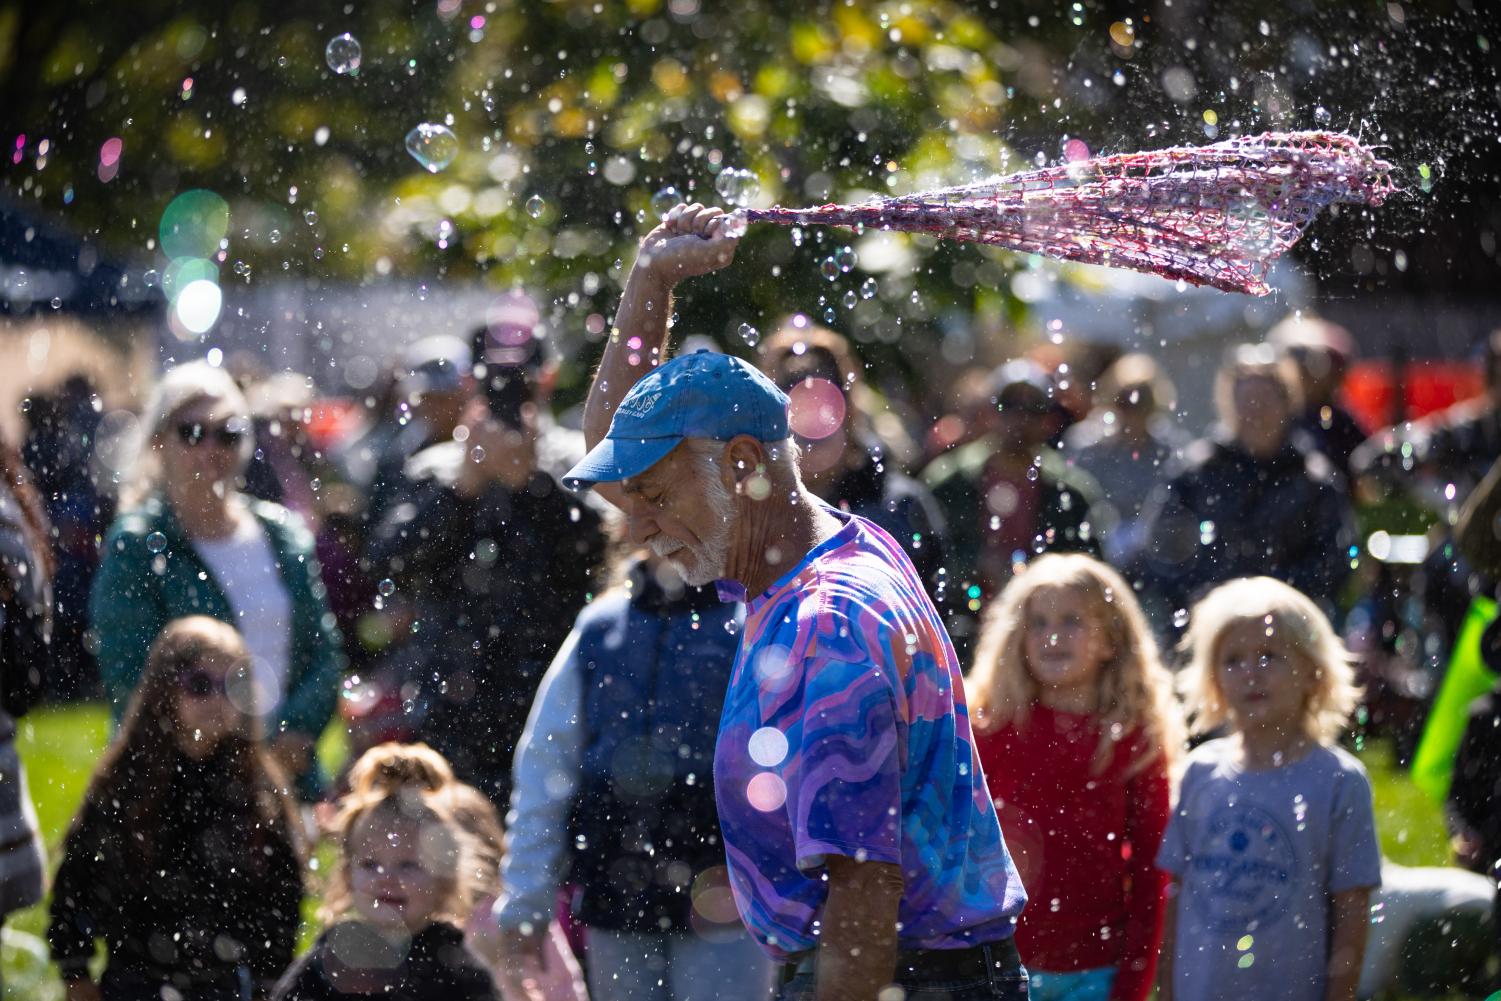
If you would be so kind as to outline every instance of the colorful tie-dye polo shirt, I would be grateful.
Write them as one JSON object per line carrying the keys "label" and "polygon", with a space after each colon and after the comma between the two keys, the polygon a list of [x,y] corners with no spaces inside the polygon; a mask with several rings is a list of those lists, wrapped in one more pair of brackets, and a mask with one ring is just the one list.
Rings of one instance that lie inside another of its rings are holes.
{"label": "colorful tie-dye polo shirt", "polygon": [[845,526],[748,606],[742,641],[724,705],[715,761],[716,794],[733,891],[744,923],[767,952],[779,960],[814,948],[827,891],[822,864],[828,854],[895,864],[902,868],[906,888],[899,909],[899,947],[950,950],[1010,937],[1026,897],[1004,842],[972,739],[957,658],[939,617],[910,562],[896,542],[869,520],[830,510]]}

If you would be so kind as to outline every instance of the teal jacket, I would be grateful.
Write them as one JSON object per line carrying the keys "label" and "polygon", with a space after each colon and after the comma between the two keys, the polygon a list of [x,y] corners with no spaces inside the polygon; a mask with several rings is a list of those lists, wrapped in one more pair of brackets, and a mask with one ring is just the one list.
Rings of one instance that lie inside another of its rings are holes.
{"label": "teal jacket", "polygon": [[[154,497],[138,508],[120,515],[111,527],[101,554],[101,565],[93,585],[90,604],[91,621],[98,640],[97,658],[103,687],[117,724],[144,669],[147,652],[156,636],[171,619],[202,614],[233,623],[229,602],[162,497]],[[343,669],[340,639],[319,573],[313,537],[299,516],[274,503],[250,501],[250,508],[268,537],[292,607],[290,660],[286,691],[279,719],[267,722],[270,734],[292,731],[317,739],[333,716]]]}

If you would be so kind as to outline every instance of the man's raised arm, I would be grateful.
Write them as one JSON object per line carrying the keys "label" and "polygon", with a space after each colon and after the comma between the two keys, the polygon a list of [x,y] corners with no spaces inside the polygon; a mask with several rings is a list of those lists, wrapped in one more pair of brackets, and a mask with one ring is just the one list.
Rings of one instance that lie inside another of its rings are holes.
{"label": "man's raised arm", "polygon": [[[726,216],[722,209],[695,204],[675,206],[658,226],[645,237],[624,287],[612,331],[585,404],[583,424],[587,447],[592,448],[606,436],[616,408],[632,386],[653,367],[667,359],[668,321],[672,308],[672,291],[680,280],[720,269],[731,261],[739,239],[725,235]],[[597,493],[619,507],[619,487],[613,484],[598,484]]]}

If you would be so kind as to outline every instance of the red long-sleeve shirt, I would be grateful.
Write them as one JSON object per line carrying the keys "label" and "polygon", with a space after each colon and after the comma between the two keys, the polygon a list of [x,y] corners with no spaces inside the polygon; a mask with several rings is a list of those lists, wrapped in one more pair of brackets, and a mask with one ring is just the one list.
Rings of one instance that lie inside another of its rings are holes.
{"label": "red long-sleeve shirt", "polygon": [[1019,922],[1015,940],[1024,963],[1041,971],[1070,972],[1113,966],[1117,969],[1111,1001],[1145,1001],[1153,982],[1161,934],[1167,877],[1153,865],[1170,814],[1170,779],[1161,757],[1127,777],[1145,746],[1136,734],[1118,743],[1106,768],[1097,774],[1090,769],[1101,732],[1094,717],[1062,713],[1035,704],[1024,724],[976,735],[976,744],[1009,848],[1030,898]]}

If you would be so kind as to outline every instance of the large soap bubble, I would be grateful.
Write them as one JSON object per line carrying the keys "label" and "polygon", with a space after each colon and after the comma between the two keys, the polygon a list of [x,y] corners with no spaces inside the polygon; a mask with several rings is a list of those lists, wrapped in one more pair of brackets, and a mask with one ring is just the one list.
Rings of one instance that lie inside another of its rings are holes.
{"label": "large soap bubble", "polygon": [[459,142],[454,132],[445,125],[433,123],[422,123],[413,128],[407,135],[405,141],[406,149],[415,160],[431,173],[440,172],[452,163],[459,153]]}
{"label": "large soap bubble", "polygon": [[330,69],[340,75],[357,75],[362,59],[362,47],[355,37],[346,32],[330,39],[325,48],[325,60]]}

